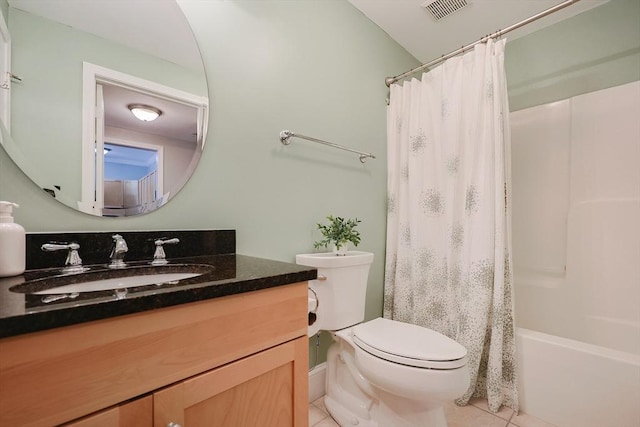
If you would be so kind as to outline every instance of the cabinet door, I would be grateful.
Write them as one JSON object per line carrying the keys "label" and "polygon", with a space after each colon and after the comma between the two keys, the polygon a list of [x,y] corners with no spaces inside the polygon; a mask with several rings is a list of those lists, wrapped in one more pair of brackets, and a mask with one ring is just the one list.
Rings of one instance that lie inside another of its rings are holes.
{"label": "cabinet door", "polygon": [[308,423],[308,378],[307,365],[308,341],[305,336],[247,357],[162,390],[154,393],[154,427],[165,427],[171,423],[187,427],[306,427]]}
{"label": "cabinet door", "polygon": [[152,396],[147,396],[97,413],[63,425],[66,427],[152,427],[153,423],[153,405]]}

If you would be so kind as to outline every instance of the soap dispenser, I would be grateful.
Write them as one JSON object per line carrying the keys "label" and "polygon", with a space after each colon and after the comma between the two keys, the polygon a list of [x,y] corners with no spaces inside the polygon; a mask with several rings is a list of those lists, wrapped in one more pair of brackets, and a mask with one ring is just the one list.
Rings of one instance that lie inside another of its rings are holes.
{"label": "soap dispenser", "polygon": [[14,203],[5,201],[0,201],[0,277],[5,277],[19,275],[23,273],[25,269],[25,255],[26,251],[25,234],[25,229],[18,224],[14,223],[14,219],[12,215],[12,208],[20,206]]}

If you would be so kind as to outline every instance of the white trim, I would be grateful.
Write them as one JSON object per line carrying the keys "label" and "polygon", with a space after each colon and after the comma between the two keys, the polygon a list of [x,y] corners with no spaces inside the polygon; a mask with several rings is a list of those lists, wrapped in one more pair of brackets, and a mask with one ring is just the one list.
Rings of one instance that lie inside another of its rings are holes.
{"label": "white trim", "polygon": [[[196,95],[151,81],[86,62],[83,62],[83,100],[82,107],[83,111],[82,124],[82,189],[81,196],[83,205],[93,204],[95,196],[95,145],[96,125],[95,121],[96,113],[96,84],[106,84],[121,87],[197,108],[201,111],[203,118],[208,116],[208,98]],[[159,194],[165,194],[161,191],[163,180],[163,175],[159,170],[158,179]],[[204,122],[200,123],[202,130],[202,145],[206,137],[206,126]],[[158,163],[161,161],[159,152]]]}
{"label": "white trim", "polygon": [[95,138],[95,143],[93,152],[95,159],[95,196],[94,213],[102,214],[104,207],[104,145],[105,129],[104,118],[105,114],[104,107],[104,103],[103,86],[99,84],[95,85],[96,100],[96,104],[95,108],[96,112],[95,127],[96,125]]}
{"label": "white trim", "polygon": [[318,365],[312,369],[309,373],[309,402],[312,402],[316,400],[325,395],[326,373],[326,362],[325,362]]}
{"label": "white trim", "polygon": [[151,81],[114,70],[86,62],[83,62],[83,78],[85,81],[88,77],[91,81],[95,81],[133,90],[139,92],[197,108],[201,107],[208,108],[208,98],[200,96]]}
{"label": "white trim", "polygon": [[0,85],[6,82],[8,89],[0,88],[0,119],[4,124],[7,131],[10,131],[11,122],[10,121],[11,105],[10,101],[11,95],[11,79],[9,74],[11,71],[11,39],[9,31],[4,19],[2,11],[0,9],[0,56],[2,56],[0,63],[4,65],[0,69]]}
{"label": "white trim", "polygon": [[95,121],[96,115],[96,79],[91,77],[83,70],[83,92],[82,115],[82,132],[81,169],[82,173],[81,178],[81,201],[79,205],[84,212],[93,213],[93,211],[86,211],[91,208],[92,210],[95,203],[95,145],[96,125]]}

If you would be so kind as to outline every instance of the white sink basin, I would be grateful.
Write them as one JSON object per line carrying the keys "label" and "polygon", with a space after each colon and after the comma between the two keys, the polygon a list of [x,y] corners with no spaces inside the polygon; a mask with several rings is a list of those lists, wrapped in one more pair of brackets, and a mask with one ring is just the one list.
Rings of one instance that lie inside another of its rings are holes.
{"label": "white sink basin", "polygon": [[180,281],[185,281],[186,284],[195,282],[186,280],[209,274],[215,270],[214,266],[203,264],[170,264],[163,266],[137,265],[112,270],[103,268],[82,273],[61,275],[28,281],[10,288],[11,292],[39,295],[55,295],[118,290],[157,285],[176,284]]}
{"label": "white sink basin", "polygon": [[161,273],[155,274],[133,276],[89,281],[55,287],[41,291],[33,292],[33,294],[62,294],[80,292],[90,292],[119,289],[133,287],[151,285],[155,284],[159,286],[169,282],[173,282],[199,276],[203,273]]}

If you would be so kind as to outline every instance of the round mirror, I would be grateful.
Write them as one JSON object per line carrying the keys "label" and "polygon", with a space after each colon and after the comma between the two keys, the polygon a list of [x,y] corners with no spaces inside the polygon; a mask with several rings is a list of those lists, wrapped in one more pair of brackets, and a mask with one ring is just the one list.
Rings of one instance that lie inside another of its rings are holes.
{"label": "round mirror", "polygon": [[2,135],[0,142],[13,161],[41,188],[59,201],[73,208],[93,215],[114,217],[138,215],[158,209],[174,196],[186,183],[199,161],[206,138],[208,111],[208,93],[203,63],[190,26],[175,0],[8,0],[9,6],[3,38],[0,67]]}

